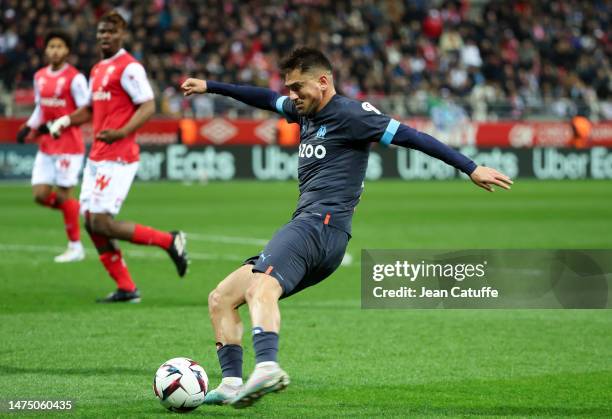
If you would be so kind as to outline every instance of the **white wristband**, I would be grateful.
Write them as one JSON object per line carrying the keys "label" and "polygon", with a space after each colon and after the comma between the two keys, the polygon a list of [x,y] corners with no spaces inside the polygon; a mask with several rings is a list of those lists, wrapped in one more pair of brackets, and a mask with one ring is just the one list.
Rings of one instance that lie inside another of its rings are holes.
{"label": "white wristband", "polygon": [[49,132],[54,138],[58,138],[63,130],[71,125],[71,121],[69,115],[65,115],[53,121],[52,121],[47,124]]}
{"label": "white wristband", "polygon": [[70,126],[71,122],[69,115],[64,115],[55,121],[61,129],[66,128]]}

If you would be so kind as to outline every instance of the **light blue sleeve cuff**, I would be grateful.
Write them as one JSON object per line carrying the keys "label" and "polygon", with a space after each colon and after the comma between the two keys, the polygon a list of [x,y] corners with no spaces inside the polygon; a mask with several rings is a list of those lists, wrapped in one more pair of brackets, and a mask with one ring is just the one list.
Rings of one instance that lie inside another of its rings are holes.
{"label": "light blue sleeve cuff", "polygon": [[277,98],[275,105],[277,112],[286,118],[287,118],[287,116],[283,109],[283,105],[288,96],[279,96],[281,97]]}
{"label": "light blue sleeve cuff", "polygon": [[391,119],[388,124],[380,140],[380,143],[386,146],[390,144],[400,125],[400,122],[394,119]]}

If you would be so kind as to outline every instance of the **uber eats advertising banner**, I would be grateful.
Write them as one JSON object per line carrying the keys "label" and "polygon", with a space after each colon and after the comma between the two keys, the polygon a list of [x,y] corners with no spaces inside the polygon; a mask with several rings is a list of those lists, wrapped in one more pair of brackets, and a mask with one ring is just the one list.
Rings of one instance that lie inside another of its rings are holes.
{"label": "uber eats advertising banner", "polygon": [[[144,181],[165,179],[187,181],[229,180],[236,179],[282,180],[297,178],[298,149],[273,146],[212,146],[190,147],[182,145],[142,146],[140,165],[137,178]],[[458,149],[479,164],[496,168],[513,178],[562,179],[612,179],[612,149],[598,147],[581,150],[550,148],[527,148],[515,149],[505,148],[479,149],[470,146]],[[393,147],[389,148],[374,146],[371,152],[366,179],[397,178],[407,180],[438,180],[458,178],[463,175],[453,168],[420,152]],[[0,179],[29,179],[37,149],[35,145],[7,145],[0,145]],[[311,158],[320,158],[313,149]],[[309,150],[301,150],[308,157]]]}

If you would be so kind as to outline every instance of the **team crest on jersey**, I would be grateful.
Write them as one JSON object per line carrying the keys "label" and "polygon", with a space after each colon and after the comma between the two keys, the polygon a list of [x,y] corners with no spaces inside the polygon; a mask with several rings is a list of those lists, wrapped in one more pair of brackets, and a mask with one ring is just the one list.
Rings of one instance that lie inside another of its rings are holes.
{"label": "team crest on jersey", "polygon": [[96,178],[95,184],[95,188],[100,189],[98,190],[102,191],[107,187],[110,182],[111,178],[106,176],[107,175],[98,175]]}
{"label": "team crest on jersey", "polygon": [[322,125],[318,130],[316,134],[316,138],[320,139],[324,139],[326,134],[326,126],[324,125]]}
{"label": "team crest on jersey", "polygon": [[59,160],[59,162],[60,168],[63,170],[68,170],[70,166],[71,161],[68,159],[63,158]]}

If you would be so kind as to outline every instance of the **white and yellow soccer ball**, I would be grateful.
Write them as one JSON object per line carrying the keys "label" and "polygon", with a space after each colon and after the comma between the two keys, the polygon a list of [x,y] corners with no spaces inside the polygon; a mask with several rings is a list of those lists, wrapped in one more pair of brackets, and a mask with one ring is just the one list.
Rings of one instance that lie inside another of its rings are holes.
{"label": "white and yellow soccer ball", "polygon": [[196,362],[188,358],[179,357],[171,359],[163,363],[158,369],[155,376],[153,386],[156,397],[160,400],[161,404],[169,410],[175,412],[184,413],[195,409],[203,403],[206,394],[208,390],[208,378],[204,369]]}

